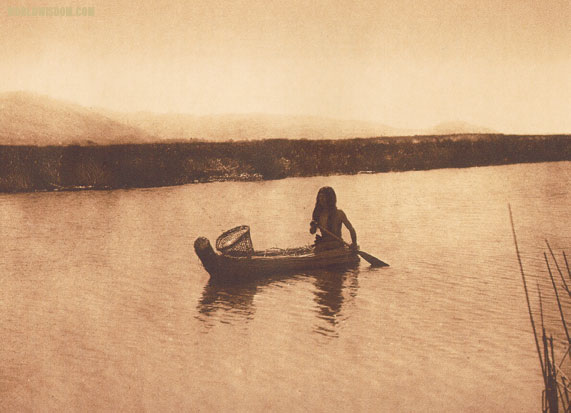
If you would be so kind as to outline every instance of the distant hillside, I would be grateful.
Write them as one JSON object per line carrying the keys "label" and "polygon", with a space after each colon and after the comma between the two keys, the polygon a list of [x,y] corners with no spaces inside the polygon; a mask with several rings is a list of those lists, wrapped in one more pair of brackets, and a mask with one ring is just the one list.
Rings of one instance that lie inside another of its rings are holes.
{"label": "distant hillside", "polygon": [[0,93],[0,144],[19,145],[51,145],[86,144],[95,143],[99,144],[149,142],[155,140],[146,132],[136,127],[119,122],[101,114],[97,111],[78,105],[64,102],[47,97],[24,92]]}
{"label": "distant hillside", "polygon": [[116,113],[113,118],[129,125],[139,127],[154,135],[166,140],[185,140],[194,139],[212,141],[276,139],[344,139],[358,137],[402,135],[407,131],[392,128],[382,124],[360,121],[342,120],[329,118],[308,116],[290,116],[263,114],[238,114],[203,116],[197,116],[182,114],[158,114],[140,112],[136,113]]}
{"label": "distant hillside", "polygon": [[493,134],[498,133],[491,129],[483,127],[472,125],[466,122],[458,121],[454,122],[447,122],[441,123],[429,130],[422,131],[422,134],[429,135],[441,135],[464,134]]}
{"label": "distant hillside", "polygon": [[378,123],[309,116],[294,116],[259,114],[198,116],[186,114],[158,114],[145,112],[125,113],[96,108],[89,108],[26,92],[0,93],[0,144],[11,145],[67,145],[71,144],[90,145],[163,142],[199,140],[204,141],[230,141],[273,139],[306,139],[315,140],[363,137],[467,134],[495,133],[494,131],[462,122],[443,123],[429,130],[398,129]]}

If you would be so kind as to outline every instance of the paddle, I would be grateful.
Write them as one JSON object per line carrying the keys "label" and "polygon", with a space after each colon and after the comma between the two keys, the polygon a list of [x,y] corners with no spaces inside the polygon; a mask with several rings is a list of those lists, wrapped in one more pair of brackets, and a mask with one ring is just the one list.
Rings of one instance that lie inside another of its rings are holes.
{"label": "paddle", "polygon": [[[374,267],[381,267],[388,266],[390,265],[373,256],[365,252],[360,250],[356,250],[357,254],[359,255],[368,262]],[[341,238],[336,235],[328,230],[322,227],[321,225],[317,224],[317,226],[320,230],[349,247],[351,246]]]}

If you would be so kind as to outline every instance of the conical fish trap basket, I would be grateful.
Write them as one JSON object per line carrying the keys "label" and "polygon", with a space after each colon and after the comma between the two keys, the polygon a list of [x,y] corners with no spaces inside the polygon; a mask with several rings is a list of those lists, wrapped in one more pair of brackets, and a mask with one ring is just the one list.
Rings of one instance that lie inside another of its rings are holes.
{"label": "conical fish trap basket", "polygon": [[243,225],[244,226],[239,226],[229,230],[220,235],[216,241],[216,248],[222,253],[226,255],[239,256],[251,256],[254,251],[252,242],[250,236],[250,230],[249,226]]}

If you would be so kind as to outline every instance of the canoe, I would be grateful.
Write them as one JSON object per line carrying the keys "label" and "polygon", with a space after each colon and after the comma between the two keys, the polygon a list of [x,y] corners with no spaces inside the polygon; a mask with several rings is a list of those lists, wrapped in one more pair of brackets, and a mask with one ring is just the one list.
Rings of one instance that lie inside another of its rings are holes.
{"label": "canoe", "polygon": [[210,274],[211,279],[238,280],[257,278],[272,274],[293,272],[343,266],[353,266],[359,263],[359,256],[355,251],[345,247],[324,251],[317,252],[312,248],[303,248],[291,250],[269,251],[255,251],[249,256],[234,256],[217,253],[213,249],[208,239],[204,237],[198,237],[194,244],[195,251],[205,269]]}

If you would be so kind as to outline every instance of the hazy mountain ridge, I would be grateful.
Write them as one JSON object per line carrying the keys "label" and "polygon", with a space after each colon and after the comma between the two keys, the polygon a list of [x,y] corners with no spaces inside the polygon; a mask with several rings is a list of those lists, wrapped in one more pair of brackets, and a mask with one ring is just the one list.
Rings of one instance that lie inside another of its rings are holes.
{"label": "hazy mountain ridge", "polygon": [[265,114],[236,114],[201,116],[177,114],[124,113],[117,115],[116,119],[133,126],[137,125],[148,132],[164,139],[175,140],[201,139],[211,141],[240,140],[283,139],[341,139],[357,137],[384,136],[402,134],[404,131],[384,125],[361,121],[343,120],[311,116],[288,116]]}
{"label": "hazy mountain ridge", "polygon": [[119,122],[104,115],[98,111],[75,104],[25,92],[12,92],[0,94],[0,144],[7,144],[58,145],[73,144],[87,144],[91,142],[99,144],[104,144],[134,142],[153,142],[153,138],[139,128]]}
{"label": "hazy mountain ridge", "polygon": [[452,121],[448,122],[444,122],[437,125],[431,129],[426,131],[422,134],[433,135],[463,134],[471,134],[475,133],[486,134],[494,134],[498,133],[498,132],[488,128],[472,125],[466,122],[460,121]]}
{"label": "hazy mountain ridge", "polygon": [[211,141],[278,139],[344,139],[358,137],[433,135],[468,133],[495,133],[489,129],[478,127],[462,122],[442,123],[429,130],[399,129],[373,122],[336,119],[312,116],[292,116],[261,114],[241,114],[198,116],[186,114],[159,114],[146,112],[124,113],[98,108],[90,108],[27,92],[0,93],[0,144],[15,145],[46,145],[144,143],[170,141],[204,140]]}

